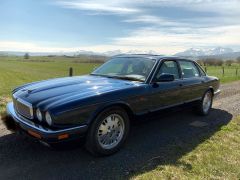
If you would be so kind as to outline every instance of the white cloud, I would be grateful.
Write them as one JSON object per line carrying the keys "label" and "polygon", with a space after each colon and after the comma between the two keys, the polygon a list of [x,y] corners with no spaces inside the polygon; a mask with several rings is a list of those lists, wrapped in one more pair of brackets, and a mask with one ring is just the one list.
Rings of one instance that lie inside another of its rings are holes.
{"label": "white cloud", "polygon": [[0,41],[0,51],[10,51],[31,52],[76,52],[80,50],[91,51],[102,53],[109,51],[121,50],[124,54],[124,52],[128,52],[132,50],[142,52],[153,50],[158,53],[161,54],[172,54],[176,52],[184,49],[180,47],[171,47],[171,48],[166,46],[162,47],[163,46],[154,47],[156,46],[136,46],[132,44],[128,44],[122,43],[124,44],[118,43],[109,44],[97,45],[88,46],[68,47],[54,47],[50,46],[40,45],[40,43],[19,42],[13,41]]}
{"label": "white cloud", "polygon": [[159,7],[176,7],[188,9],[194,11],[210,12],[214,12],[220,15],[239,15],[240,13],[239,8],[240,4],[240,0],[226,0],[228,1],[222,0],[173,0],[175,1],[169,0],[130,0],[132,1],[126,0],[115,0],[111,1],[107,0],[76,0],[68,1],[64,0],[57,3],[64,7],[69,8],[74,8],[82,10],[99,11],[113,13],[136,13],[145,11],[146,8]]}
{"label": "white cloud", "polygon": [[136,8],[127,7],[123,7],[125,6],[119,4],[109,3],[106,4],[101,2],[95,1],[89,1],[83,2],[77,1],[73,1],[67,2],[69,1],[62,1],[64,2],[60,2],[59,4],[67,8],[70,8],[82,10],[94,11],[100,13],[105,13],[122,14],[128,14],[140,12],[140,10]]}
{"label": "white cloud", "polygon": [[193,1],[191,0],[187,1],[179,0],[173,3],[173,0],[172,2],[166,1],[167,2],[166,5],[170,6],[174,6],[187,8],[194,11],[209,12],[214,12],[220,15],[229,16],[233,16],[240,15],[239,7],[240,5],[240,1],[238,0],[205,0]]}
{"label": "white cloud", "polygon": [[0,41],[0,50],[3,51],[16,51],[33,52],[49,52],[70,51],[74,51],[77,49],[73,48],[69,48],[55,47],[48,47],[44,45],[40,45],[40,43],[33,42],[29,42],[13,41]]}
{"label": "white cloud", "polygon": [[178,22],[168,19],[161,17],[150,15],[140,15],[138,16],[130,18],[132,19],[127,19],[122,22],[135,23],[144,23],[156,25],[161,26],[184,26],[188,25],[185,23]]}
{"label": "white cloud", "polygon": [[[182,28],[181,30],[188,33],[170,33],[166,31],[160,31],[159,29],[149,28],[142,29],[132,32],[129,36],[117,38],[115,40],[115,44],[121,46],[134,46],[140,48],[150,48],[156,51],[158,49],[166,52],[171,54],[181,49],[195,47],[221,46],[225,46],[229,47],[240,46],[239,41],[240,43],[240,25],[238,26],[234,26],[206,28],[202,28],[195,32],[191,32],[187,29]],[[180,31],[180,27],[179,30]]]}
{"label": "white cloud", "polygon": [[[223,46],[240,48],[240,0],[230,0],[226,1],[222,0],[177,0],[173,1],[167,0],[116,0],[112,1],[106,0],[93,0],[85,1],[74,0],[72,1],[61,1],[57,3],[66,8],[72,8],[87,11],[87,13],[92,12],[97,15],[100,13],[122,16],[122,21],[126,23],[139,23],[142,27],[132,30],[127,36],[113,38],[111,43],[107,44],[88,46],[69,47],[61,48],[63,47],[44,46],[38,43],[33,43],[4,41],[0,41],[0,50],[28,51],[43,52],[66,51],[89,50],[91,51],[102,52],[119,49],[123,51],[136,50],[143,50],[141,51],[152,50],[164,54],[173,54],[184,49],[194,47]],[[175,7],[182,8],[183,11],[199,12],[203,12],[204,16],[200,15],[192,17],[179,17],[175,18],[171,17],[163,17],[158,14],[151,11],[151,7]]]}
{"label": "white cloud", "polygon": [[152,50],[160,54],[174,54],[176,53],[192,47],[213,47],[215,46],[236,47],[240,48],[240,24],[235,26],[226,26],[207,28],[202,28],[195,31],[191,31],[192,29],[180,27],[174,27],[176,32],[177,31],[182,33],[170,33],[167,31],[160,30],[157,28],[144,28],[136,30],[132,32],[127,36],[114,38],[112,43],[108,44],[96,45],[88,46],[66,47],[61,47],[45,46],[40,43],[24,42],[4,41],[0,41],[0,50],[3,51],[45,52],[73,52],[81,50],[89,51],[102,52],[117,50],[122,50],[120,51],[127,52],[133,50],[143,51],[144,52]]}

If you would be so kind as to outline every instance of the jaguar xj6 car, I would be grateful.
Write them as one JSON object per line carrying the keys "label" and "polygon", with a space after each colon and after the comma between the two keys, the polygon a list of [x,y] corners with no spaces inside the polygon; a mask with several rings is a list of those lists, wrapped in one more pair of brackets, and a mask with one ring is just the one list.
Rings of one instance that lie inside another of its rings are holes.
{"label": "jaguar xj6 car", "polygon": [[207,75],[199,65],[195,61],[174,57],[168,57],[156,55],[119,55],[112,58],[88,75],[59,78],[30,83],[16,88],[12,93],[13,102],[10,102],[7,106],[8,115],[12,118],[20,130],[48,145],[84,137],[86,148],[92,153],[96,155],[108,155],[118,151],[127,138],[129,132],[131,120],[141,115],[148,114],[163,109],[188,103],[194,104],[194,108],[200,115],[207,115],[211,109],[213,97],[220,92],[218,78]]}

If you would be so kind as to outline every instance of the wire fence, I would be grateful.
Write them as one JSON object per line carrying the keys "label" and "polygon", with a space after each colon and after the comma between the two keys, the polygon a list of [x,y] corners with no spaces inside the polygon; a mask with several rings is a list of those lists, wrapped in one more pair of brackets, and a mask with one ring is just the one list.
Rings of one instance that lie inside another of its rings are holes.
{"label": "wire fence", "polygon": [[233,76],[237,77],[240,76],[240,67],[232,66],[204,66],[203,68],[208,75],[212,75],[220,77],[228,76],[229,77],[235,77]]}

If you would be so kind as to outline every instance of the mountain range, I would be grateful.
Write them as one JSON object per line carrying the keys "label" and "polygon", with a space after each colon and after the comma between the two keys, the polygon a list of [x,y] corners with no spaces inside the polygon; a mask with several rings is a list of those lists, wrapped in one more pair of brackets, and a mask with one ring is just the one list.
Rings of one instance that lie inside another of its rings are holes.
{"label": "mountain range", "polygon": [[218,47],[214,48],[205,49],[197,48],[191,48],[186,50],[182,52],[176,53],[175,56],[187,57],[196,58],[196,59],[199,58],[209,57],[214,58],[219,58],[224,60],[229,59],[237,59],[235,58],[240,57],[240,52],[234,52],[233,49],[229,48]]}
{"label": "mountain range", "polygon": [[[204,48],[191,48],[186,50],[182,52],[179,52],[173,55],[176,56],[187,57],[196,59],[206,57],[210,57],[223,59],[235,59],[240,56],[240,52],[234,52],[233,49],[229,48],[219,47],[215,47],[217,48],[202,49]],[[126,52],[124,52],[120,50],[108,51],[101,53],[96,52],[92,51],[78,50],[80,51],[70,52],[51,52],[53,53],[45,52],[30,52],[29,55],[32,56],[47,56],[51,55],[60,56],[66,55],[64,56],[78,56],[82,55],[93,56],[95,55],[100,56],[112,56],[125,53],[126,54],[160,54],[155,51],[149,50],[151,51],[145,51],[133,50]],[[7,55],[22,56],[27,52],[9,51],[0,51],[0,55]]]}
{"label": "mountain range", "polygon": [[233,53],[233,50],[231,48],[227,48],[218,47],[214,48],[208,49],[192,48],[188,49],[182,52],[177,53],[174,55],[179,56],[194,56],[192,57],[200,56],[204,56],[219,55],[231,53]]}
{"label": "mountain range", "polygon": [[[125,52],[121,51],[122,50],[117,50],[102,52],[103,53],[91,51],[79,50],[80,51],[70,52],[28,52],[30,56],[51,56],[49,55],[61,56],[65,55],[66,56],[74,56],[85,55],[92,56],[90,55],[107,56],[112,56],[120,54],[159,54],[156,52],[151,50],[149,51],[145,51],[133,50]],[[12,56],[10,55],[18,56],[22,56],[27,52],[17,51],[0,51],[0,55],[1,55],[8,56],[6,55]]]}

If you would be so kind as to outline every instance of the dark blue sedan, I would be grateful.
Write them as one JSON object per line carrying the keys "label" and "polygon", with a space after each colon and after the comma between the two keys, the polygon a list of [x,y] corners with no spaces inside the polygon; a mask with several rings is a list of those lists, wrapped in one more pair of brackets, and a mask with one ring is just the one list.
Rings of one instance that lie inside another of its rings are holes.
{"label": "dark blue sedan", "polygon": [[155,55],[120,55],[114,57],[102,65],[89,75],[53,79],[36,82],[24,85],[13,90],[13,101],[7,105],[7,111],[21,131],[25,132],[29,135],[38,139],[42,142],[52,145],[59,142],[76,139],[82,137],[86,137],[86,148],[92,153],[98,155],[108,155],[117,151],[123,144],[128,136],[131,120],[138,116],[154,112],[163,109],[187,103],[193,102],[194,107],[197,112],[202,115],[207,115],[211,109],[213,97],[220,92],[219,87],[219,80],[215,77],[207,76],[200,66],[194,61],[173,57],[167,57]]}

